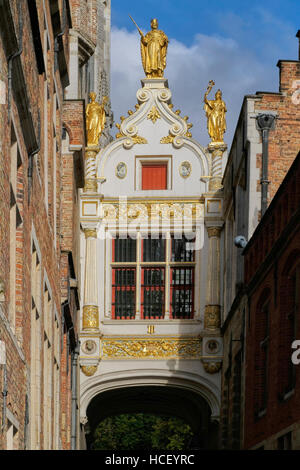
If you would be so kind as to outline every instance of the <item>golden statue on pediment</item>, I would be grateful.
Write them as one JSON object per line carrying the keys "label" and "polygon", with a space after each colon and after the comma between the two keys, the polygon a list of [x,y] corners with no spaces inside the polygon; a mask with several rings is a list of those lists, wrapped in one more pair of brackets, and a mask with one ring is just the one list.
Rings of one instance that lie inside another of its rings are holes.
{"label": "golden statue on pediment", "polygon": [[144,35],[133,19],[130,17],[136,26],[141,36],[141,54],[143,67],[147,78],[162,78],[164,74],[164,70],[166,66],[166,58],[169,39],[163,31],[158,29],[158,20],[155,18],[151,20],[151,31]]}
{"label": "golden statue on pediment", "polygon": [[108,101],[108,97],[104,96],[101,104],[96,101],[96,93],[92,91],[89,95],[91,102],[87,104],[86,111],[86,120],[87,142],[87,146],[97,146],[99,141],[100,136],[105,126],[106,118],[105,109],[105,105]]}
{"label": "golden statue on pediment", "polygon": [[212,143],[224,143],[224,134],[226,130],[226,123],[225,114],[227,111],[225,103],[222,99],[222,94],[221,90],[217,90],[215,94],[215,100],[208,100],[207,97],[211,90],[215,84],[213,80],[210,80],[208,85],[207,90],[204,96],[204,109],[206,113],[207,121],[207,126],[208,132],[211,138]]}

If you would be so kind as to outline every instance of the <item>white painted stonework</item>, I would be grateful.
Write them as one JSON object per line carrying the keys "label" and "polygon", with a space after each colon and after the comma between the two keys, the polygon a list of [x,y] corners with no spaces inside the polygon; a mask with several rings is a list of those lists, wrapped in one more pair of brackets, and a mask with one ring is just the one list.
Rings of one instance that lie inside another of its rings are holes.
{"label": "white painted stonework", "polygon": [[[84,291],[90,293],[87,283],[98,286],[97,296],[92,297],[98,299],[99,329],[81,332],[80,365],[81,415],[83,420],[90,401],[98,394],[111,389],[139,385],[165,385],[190,389],[204,397],[211,409],[212,417],[217,418],[219,414],[220,392],[220,370],[206,372],[204,364],[222,363],[222,343],[219,327],[205,329],[204,320],[205,307],[209,304],[220,305],[220,256],[222,259],[222,220],[223,199],[222,190],[209,191],[209,180],[211,176],[211,154],[190,136],[188,120],[175,113],[171,105],[171,93],[166,79],[144,79],[138,92],[135,111],[122,120],[118,137],[98,153],[96,162],[97,166],[98,193],[81,192],[81,224],[84,229],[97,229],[97,240],[95,245],[87,244],[89,239],[82,238],[82,261],[86,262],[87,245],[89,255],[96,258],[96,269],[89,270],[93,263],[89,263],[82,271],[86,273],[82,283],[82,308],[85,304]],[[112,240],[103,235],[125,232],[130,227],[132,231],[145,232],[148,224],[154,232],[160,231],[168,233],[179,232],[183,226],[187,233],[196,232],[198,246],[195,255],[194,319],[170,320],[167,306],[164,320],[144,320],[140,318],[140,308],[137,304],[136,320],[115,320],[111,318],[112,286],[111,264],[112,258]],[[167,190],[141,190],[141,164],[146,161],[166,162],[168,166]],[[170,226],[160,211],[157,220],[150,219],[147,204],[165,204],[165,210],[172,206],[176,214]],[[167,350],[173,341],[191,341],[192,348],[167,357]],[[190,174],[180,173],[183,162],[189,162]],[[207,342],[214,339],[218,346],[213,352],[208,349]],[[211,226],[219,230],[216,236],[208,238],[208,230]],[[94,346],[87,353],[86,344],[90,339]],[[123,170],[118,178],[117,169],[120,162]],[[162,344],[162,350],[154,350],[157,344]],[[162,138],[168,138],[170,143],[161,143]],[[112,344],[117,356],[110,353]],[[153,324],[154,332],[148,329]]]}

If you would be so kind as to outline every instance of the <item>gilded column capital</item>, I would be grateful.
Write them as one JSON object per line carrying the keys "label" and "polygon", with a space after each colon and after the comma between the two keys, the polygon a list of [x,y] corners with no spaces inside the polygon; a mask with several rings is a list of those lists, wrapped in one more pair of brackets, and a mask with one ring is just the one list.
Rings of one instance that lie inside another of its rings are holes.
{"label": "gilded column capital", "polygon": [[83,308],[82,328],[84,331],[89,330],[98,330],[99,328],[99,319],[98,306],[92,305],[84,305]]}
{"label": "gilded column capital", "polygon": [[221,230],[222,232],[222,227],[207,227],[208,236],[209,238],[213,237],[217,237],[220,238]]}
{"label": "gilded column capital", "polygon": [[98,188],[97,181],[96,179],[86,179],[85,182],[83,190],[83,192],[92,192],[96,193]]}
{"label": "gilded column capital", "polygon": [[222,157],[224,152],[226,151],[228,147],[226,143],[216,143],[210,142],[212,143],[209,143],[207,148],[212,155],[213,158],[218,157]]}
{"label": "gilded column capital", "polygon": [[204,328],[208,330],[215,330],[219,328],[220,328],[221,319],[220,318],[220,306],[218,305],[206,305],[205,307],[204,320]]}
{"label": "gilded column capital", "polygon": [[100,151],[100,147],[98,146],[89,146],[85,147],[85,158],[96,158],[97,153]]}
{"label": "gilded column capital", "polygon": [[83,229],[85,236],[86,240],[88,238],[97,238],[97,230],[94,228],[85,228]]}

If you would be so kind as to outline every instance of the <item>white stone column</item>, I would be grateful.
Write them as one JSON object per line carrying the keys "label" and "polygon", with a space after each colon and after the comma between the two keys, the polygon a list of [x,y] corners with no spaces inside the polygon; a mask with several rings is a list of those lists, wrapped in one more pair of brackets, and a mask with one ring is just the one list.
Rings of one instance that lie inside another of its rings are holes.
{"label": "white stone column", "polygon": [[169,321],[170,317],[170,292],[171,288],[170,283],[170,266],[171,238],[170,232],[167,232],[165,241],[166,245],[166,258],[165,279],[165,315],[164,319]]}
{"label": "white stone column", "polygon": [[227,150],[227,145],[224,143],[211,143],[208,145],[208,149],[211,155],[212,162],[211,169],[211,177],[209,183],[209,191],[214,191],[222,188],[222,161],[223,153]]}
{"label": "white stone column", "polygon": [[97,232],[95,228],[85,228],[84,230],[86,241],[85,268],[84,295],[84,301],[82,321],[82,331],[98,331],[99,329],[98,293],[97,264]]}
{"label": "white stone column", "polygon": [[141,316],[141,285],[141,264],[140,266],[141,258],[141,235],[140,230],[137,234],[136,245],[136,276],[136,311],[135,318],[136,320],[140,320]]}
{"label": "white stone column", "polygon": [[96,146],[88,146],[85,150],[85,182],[83,192],[89,192],[96,193],[98,188],[97,183],[96,157],[100,149]]}
{"label": "white stone column", "polygon": [[220,326],[220,236],[222,228],[218,225],[213,227],[207,227],[207,229],[209,240],[208,266],[207,277],[206,302],[204,322],[204,328],[208,330],[217,330]]}

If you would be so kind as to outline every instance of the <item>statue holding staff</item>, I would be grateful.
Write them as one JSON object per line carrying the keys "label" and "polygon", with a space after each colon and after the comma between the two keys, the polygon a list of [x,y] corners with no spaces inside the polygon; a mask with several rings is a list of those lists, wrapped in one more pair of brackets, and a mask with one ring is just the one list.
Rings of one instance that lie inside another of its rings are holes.
{"label": "statue holding staff", "polygon": [[108,101],[108,96],[103,97],[102,103],[100,105],[96,100],[96,93],[92,91],[89,95],[91,102],[87,104],[86,111],[86,120],[87,142],[87,146],[97,146],[99,141],[100,136],[104,128],[106,119],[105,110],[105,105]]}
{"label": "statue holding staff", "polygon": [[159,78],[163,77],[165,66],[166,68],[166,58],[168,43],[169,42],[168,38],[164,32],[158,29],[158,19],[151,19],[151,26],[152,30],[145,35],[142,32],[133,19],[130,17],[136,26],[141,36],[141,54],[143,67],[147,78]]}
{"label": "statue holding staff", "polygon": [[204,96],[204,109],[206,113],[207,121],[207,129],[213,143],[223,143],[224,135],[226,129],[226,125],[225,114],[227,111],[225,103],[222,99],[222,94],[221,90],[217,90],[215,94],[215,100],[208,100],[207,97],[211,90],[215,84],[211,79],[208,85],[207,90]]}

